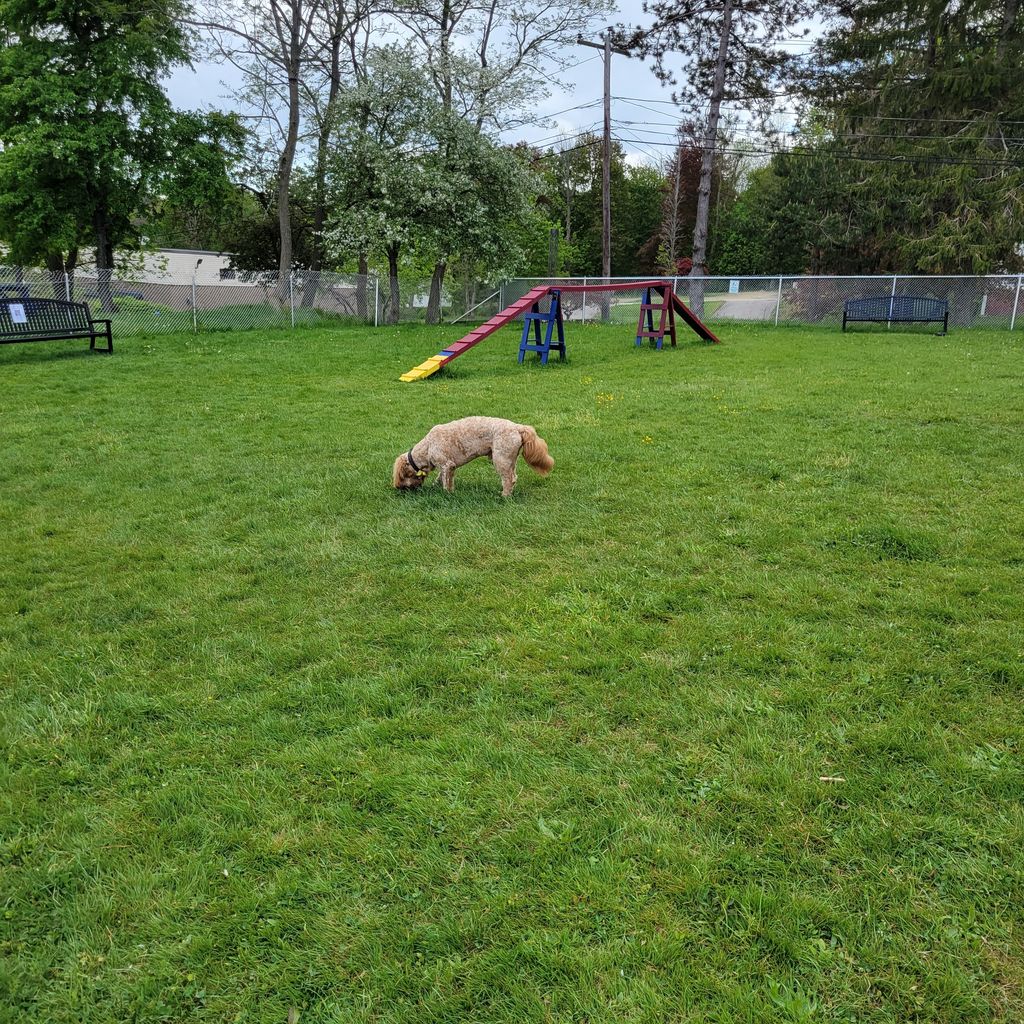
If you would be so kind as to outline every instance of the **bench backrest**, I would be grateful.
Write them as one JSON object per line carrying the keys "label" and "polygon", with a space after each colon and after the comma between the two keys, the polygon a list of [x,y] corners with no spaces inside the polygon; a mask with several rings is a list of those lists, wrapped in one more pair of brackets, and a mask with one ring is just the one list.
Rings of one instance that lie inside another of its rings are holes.
{"label": "bench backrest", "polygon": [[948,311],[948,301],[925,297],[897,295],[849,300],[845,303],[844,312],[848,319],[859,318],[875,320],[942,320]]}
{"label": "bench backrest", "polygon": [[25,336],[88,331],[92,328],[87,304],[54,299],[36,298],[0,298],[0,336]]}

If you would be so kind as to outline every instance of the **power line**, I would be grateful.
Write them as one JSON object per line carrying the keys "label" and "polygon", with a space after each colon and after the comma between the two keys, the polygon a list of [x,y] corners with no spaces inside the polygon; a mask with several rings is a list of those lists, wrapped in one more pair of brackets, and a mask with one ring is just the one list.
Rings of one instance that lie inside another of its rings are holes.
{"label": "power line", "polygon": [[[861,162],[912,164],[936,164],[946,166],[993,167],[1024,170],[1022,164],[1015,161],[981,158],[973,160],[923,156],[918,155],[898,156],[831,151],[826,154],[827,159]],[[813,158],[823,156],[819,151],[795,149],[738,148],[718,146],[714,151],[719,154],[753,157],[758,156],[772,157],[779,156]],[[677,143],[654,140],[638,140],[613,136],[613,141],[626,145],[637,145],[676,148]],[[600,144],[602,139],[596,138],[559,150],[559,154],[567,154]],[[704,147],[695,142],[692,148],[703,151]]]}
{"label": "power line", "polygon": [[[599,126],[598,122],[593,122],[589,125],[579,129],[571,133],[560,132],[543,139],[532,141],[526,144],[534,147],[543,146],[550,146],[568,138],[578,138],[583,135],[596,131]],[[599,137],[596,141],[600,142]]]}
{"label": "power line", "polygon": [[[910,164],[929,163],[950,166],[995,167],[1024,170],[1024,165],[1016,161],[984,158],[970,159],[962,159],[924,156],[920,155],[896,156],[830,151],[824,155],[829,159],[848,160],[863,162],[883,162]],[[743,156],[780,156],[821,157],[822,153],[816,150],[784,149],[737,149],[726,147],[715,147],[715,153]],[[676,148],[677,143],[645,140],[646,145]],[[705,148],[698,143],[692,147],[703,152]]]}
{"label": "power line", "polygon": [[[974,118],[952,118],[925,116],[913,117],[865,113],[857,117],[866,120],[880,120],[913,123],[974,124],[982,119],[980,115]],[[630,102],[638,104],[649,103],[671,106],[678,109],[679,105],[672,100],[664,100],[642,97],[613,96],[614,100]],[[777,108],[774,113],[799,115],[807,111],[797,109]],[[1024,120],[998,120],[996,125],[1023,125]],[[743,111],[747,108],[735,106],[734,101],[723,102],[723,107]]]}
{"label": "power line", "polygon": [[553,113],[540,115],[542,118],[553,118],[573,111],[586,109],[597,105],[601,103],[602,99],[596,99],[586,103],[582,103]]}
{"label": "power line", "polygon": [[641,140],[635,139],[633,140],[622,140],[623,142],[627,142],[632,144],[634,148],[653,162],[657,163],[658,160],[655,154],[644,148],[644,145],[648,145],[650,144],[645,142],[642,144]]}
{"label": "power line", "polygon": [[[905,135],[855,132],[838,134],[829,132],[827,138],[853,140],[878,139],[911,143],[918,142],[952,142],[975,141],[956,135]],[[765,137],[774,136],[782,136],[792,138],[808,138],[807,134],[798,129],[762,129],[739,126],[734,126],[721,133],[726,137],[733,134],[746,134]],[[648,122],[616,119],[616,123],[623,126],[642,126],[639,130],[651,135],[678,136],[678,131],[659,132],[653,128],[644,127]],[[987,136],[987,141],[1004,144],[1024,145],[1024,137]],[[668,122],[655,122],[662,127],[674,127]]]}
{"label": "power line", "polygon": [[[912,164],[935,164],[945,166],[991,167],[1024,170],[1024,166],[1014,161],[987,158],[961,159],[917,155],[899,156],[830,151],[825,158],[832,160],[848,160],[858,162]],[[811,158],[822,157],[820,151],[793,149],[738,148],[717,146],[714,151],[719,154],[751,157],[760,156],[768,157],[785,156]],[[623,145],[632,145],[644,152],[641,147],[647,146],[676,148],[676,143],[657,140],[629,138],[614,135],[612,140]],[[601,144],[602,139],[595,138],[558,151],[560,156]],[[703,151],[705,147],[695,143],[692,148]],[[645,152],[646,156],[654,156]]]}

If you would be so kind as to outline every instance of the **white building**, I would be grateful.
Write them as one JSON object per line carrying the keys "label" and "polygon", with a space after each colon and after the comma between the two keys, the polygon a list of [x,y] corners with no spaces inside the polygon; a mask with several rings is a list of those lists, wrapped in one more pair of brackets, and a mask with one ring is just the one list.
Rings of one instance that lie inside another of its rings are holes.
{"label": "white building", "polygon": [[197,285],[237,285],[245,283],[242,279],[245,275],[230,268],[231,254],[206,250],[165,248],[137,256],[141,263],[132,273],[123,275],[143,283],[174,283],[191,282],[194,278]]}

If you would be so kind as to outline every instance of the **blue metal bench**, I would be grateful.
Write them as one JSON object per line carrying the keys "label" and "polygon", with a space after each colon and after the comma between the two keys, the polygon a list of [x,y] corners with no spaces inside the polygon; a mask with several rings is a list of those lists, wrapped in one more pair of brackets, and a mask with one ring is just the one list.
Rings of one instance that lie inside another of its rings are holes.
{"label": "blue metal bench", "polygon": [[897,295],[881,297],[865,298],[849,300],[844,303],[842,328],[844,332],[848,322],[922,323],[939,322],[943,324],[942,335],[948,332],[948,301],[933,298]]}
{"label": "blue metal bench", "polygon": [[[60,300],[28,297],[30,298],[0,298],[0,344],[20,342],[90,338],[90,350],[113,353],[111,321],[106,319],[93,319],[87,304]],[[107,348],[97,348],[96,341],[105,339]]]}

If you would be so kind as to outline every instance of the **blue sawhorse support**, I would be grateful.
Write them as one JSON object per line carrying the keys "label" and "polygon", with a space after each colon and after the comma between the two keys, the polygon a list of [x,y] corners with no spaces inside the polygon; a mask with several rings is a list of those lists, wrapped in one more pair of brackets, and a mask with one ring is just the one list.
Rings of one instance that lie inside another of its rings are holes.
{"label": "blue sawhorse support", "polygon": [[[539,351],[541,364],[547,364],[549,353],[553,348],[559,352],[560,360],[565,360],[566,352],[559,290],[552,289],[550,307],[546,313],[540,313],[539,302],[533,304],[531,312],[524,314],[524,324],[518,356],[518,363],[523,363],[526,351]],[[553,329],[557,326],[557,343],[552,343]],[[541,339],[541,323],[546,324],[545,337]],[[530,341],[531,324],[533,328],[534,342]]]}
{"label": "blue sawhorse support", "polygon": [[[635,345],[639,347],[648,339],[655,340],[657,349],[662,350],[665,333],[669,334],[671,345],[676,347],[676,336],[674,312],[671,300],[670,287],[666,286],[656,289],[649,287],[644,289]],[[652,293],[655,289],[660,292],[662,302],[652,302]],[[653,312],[660,312],[659,325],[655,327],[653,319]]]}

